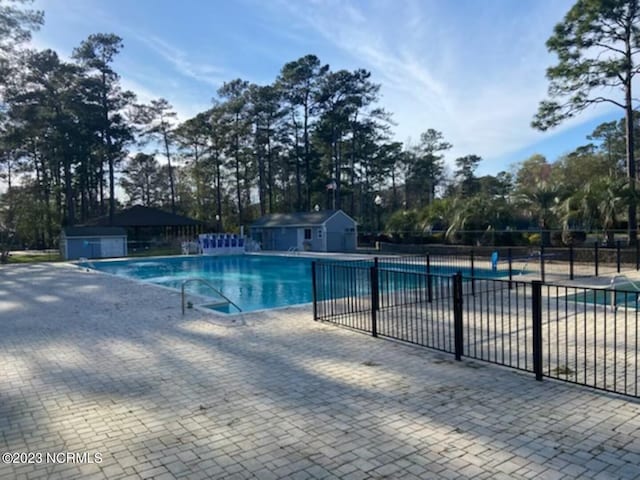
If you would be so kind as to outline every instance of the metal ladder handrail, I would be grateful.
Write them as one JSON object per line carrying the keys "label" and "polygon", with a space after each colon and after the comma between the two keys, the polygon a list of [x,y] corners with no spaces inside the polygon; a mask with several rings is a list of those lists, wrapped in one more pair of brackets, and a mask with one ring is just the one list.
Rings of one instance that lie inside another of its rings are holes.
{"label": "metal ladder handrail", "polygon": [[[611,280],[608,287],[605,288],[608,290],[613,290],[611,300],[611,306],[613,309],[617,309],[616,296],[617,291],[615,285],[617,279],[621,279],[630,284],[636,289],[636,292],[628,292],[631,293],[636,293],[638,294],[636,298],[637,301],[640,301],[640,286],[633,282],[630,278],[623,274],[619,274],[614,276]],[[606,297],[605,302],[606,304]]]}
{"label": "metal ladder handrail", "polygon": [[631,284],[639,293],[640,291],[640,286],[625,275],[623,274],[618,274],[620,275],[615,275],[612,279],[608,287],[610,289],[614,289],[615,291],[615,284],[617,279],[621,279],[625,281],[625,283]]}
{"label": "metal ladder handrail", "polygon": [[219,289],[216,288],[206,280],[201,278],[194,277],[184,280],[181,285],[182,312],[183,316],[185,313],[185,287],[188,283],[193,282],[200,282],[204,284],[224,299],[230,304],[237,308],[240,313],[243,310],[236,304],[222,293]]}
{"label": "metal ladder handrail", "polygon": [[86,257],[79,257],[78,259],[78,263],[83,263],[87,265],[95,270],[97,270],[93,263]]}

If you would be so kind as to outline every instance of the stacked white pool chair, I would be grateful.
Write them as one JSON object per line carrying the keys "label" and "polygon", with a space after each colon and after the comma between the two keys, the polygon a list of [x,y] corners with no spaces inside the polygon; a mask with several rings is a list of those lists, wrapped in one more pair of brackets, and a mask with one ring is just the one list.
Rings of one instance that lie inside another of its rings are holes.
{"label": "stacked white pool chair", "polygon": [[198,238],[199,252],[204,255],[228,255],[244,253],[245,247],[245,241],[244,237],[229,233],[217,234],[207,233],[209,234],[200,234]]}

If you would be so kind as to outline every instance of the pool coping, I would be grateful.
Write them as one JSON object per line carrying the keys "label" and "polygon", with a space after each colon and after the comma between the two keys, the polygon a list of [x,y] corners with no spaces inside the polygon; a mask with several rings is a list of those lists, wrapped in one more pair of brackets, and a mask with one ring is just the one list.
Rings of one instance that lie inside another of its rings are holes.
{"label": "pool coping", "polygon": [[[218,318],[227,319],[234,319],[250,314],[262,314],[270,312],[287,310],[292,309],[307,310],[312,308],[313,302],[309,302],[298,304],[288,305],[277,307],[231,313],[226,313],[217,311],[211,308],[207,308],[206,305],[213,305],[212,298],[194,293],[185,292],[185,299],[188,297],[196,297],[202,301],[192,305],[192,309],[196,310],[200,312],[210,314]],[[158,284],[131,277],[123,276],[112,273],[79,265],[88,261],[93,264],[93,260],[89,259],[80,261],[64,262],[61,264],[75,268],[84,269],[88,272],[102,274],[113,278],[122,279],[134,282],[141,285],[156,287],[170,291],[181,295],[181,289]],[[195,257],[218,257],[215,255],[180,255],[145,257],[141,258],[148,259],[174,258]],[[98,259],[95,262],[122,261],[132,260],[132,257],[116,257],[118,258]],[[295,258],[295,256],[289,255],[287,256]],[[220,302],[221,305],[227,302]]]}

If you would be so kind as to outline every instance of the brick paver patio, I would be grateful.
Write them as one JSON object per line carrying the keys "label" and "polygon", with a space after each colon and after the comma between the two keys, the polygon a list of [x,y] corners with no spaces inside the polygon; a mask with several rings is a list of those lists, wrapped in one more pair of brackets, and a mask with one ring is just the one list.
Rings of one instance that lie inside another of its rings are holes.
{"label": "brick paver patio", "polygon": [[544,478],[640,478],[640,403],[627,399],[553,381],[535,382],[532,376],[477,362],[455,362],[451,356],[375,338],[311,320],[310,308],[248,315],[234,323],[192,310],[182,318],[178,293],[61,265],[4,266],[0,270],[0,452],[100,452],[102,463],[0,464],[0,478],[163,478],[352,479],[379,478]]}

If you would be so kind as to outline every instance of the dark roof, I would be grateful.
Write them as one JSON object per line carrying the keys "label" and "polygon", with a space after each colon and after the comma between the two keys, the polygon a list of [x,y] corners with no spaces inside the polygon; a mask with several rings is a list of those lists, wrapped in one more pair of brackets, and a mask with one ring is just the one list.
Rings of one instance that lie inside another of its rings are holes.
{"label": "dark roof", "polygon": [[202,225],[203,222],[184,216],[170,213],[156,208],[136,205],[115,214],[111,225],[108,216],[101,217],[87,222],[87,225],[101,225],[105,226],[109,225],[127,227],[189,226]]}
{"label": "dark roof", "polygon": [[321,225],[340,210],[323,210],[325,211],[311,212],[303,212],[279,214],[272,214],[264,216],[256,220],[251,226],[252,228],[261,227],[273,227]]}
{"label": "dark roof", "polygon": [[64,227],[63,231],[66,237],[91,236],[126,236],[126,229],[119,227],[90,226],[74,226],[72,227]]}

